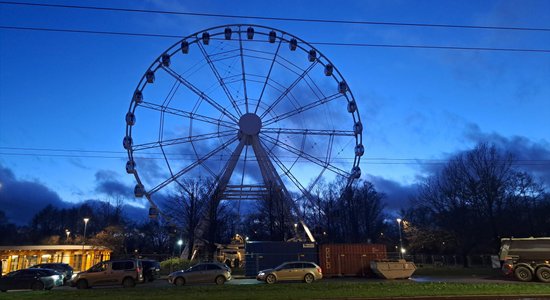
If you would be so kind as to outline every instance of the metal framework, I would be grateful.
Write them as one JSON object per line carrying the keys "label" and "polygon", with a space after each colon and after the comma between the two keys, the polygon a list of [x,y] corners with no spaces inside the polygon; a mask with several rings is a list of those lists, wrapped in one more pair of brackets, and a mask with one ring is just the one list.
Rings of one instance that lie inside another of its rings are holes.
{"label": "metal framework", "polygon": [[300,216],[298,201],[312,201],[312,191],[321,184],[323,178],[344,177],[349,185],[360,176],[359,162],[364,152],[362,141],[362,124],[354,97],[342,75],[326,57],[312,45],[286,32],[259,25],[233,24],[206,29],[188,36],[171,46],[152,63],[143,76],[134,92],[126,118],[126,133],[123,144],[128,153],[127,172],[134,175],[137,182],[135,193],[137,197],[145,197],[151,207],[151,216],[160,210],[154,195],[182,184],[181,180],[188,177],[208,176],[214,179],[215,187],[210,195],[222,201],[231,200],[239,201],[266,199],[268,194],[274,191],[290,205],[310,240],[314,238]]}

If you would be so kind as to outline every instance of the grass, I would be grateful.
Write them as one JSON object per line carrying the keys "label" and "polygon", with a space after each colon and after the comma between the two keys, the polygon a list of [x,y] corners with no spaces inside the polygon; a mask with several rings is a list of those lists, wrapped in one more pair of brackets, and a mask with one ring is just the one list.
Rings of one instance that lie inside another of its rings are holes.
{"label": "grass", "polygon": [[144,286],[132,289],[115,288],[83,290],[55,290],[51,291],[4,293],[0,294],[0,299],[20,300],[18,299],[98,299],[134,300],[145,299],[149,300],[162,299],[204,299],[212,300],[221,299],[225,300],[234,299],[312,299],[358,297],[438,296],[463,295],[550,295],[550,284],[532,283],[470,283],[417,283],[405,281],[366,282],[351,282],[324,281],[308,285],[298,283],[267,285],[232,285],[218,286],[212,285],[176,287],[164,287],[148,288]]}
{"label": "grass", "polygon": [[435,276],[446,277],[457,276],[480,277],[488,277],[503,278],[504,276],[500,269],[485,268],[479,267],[478,268],[474,267],[470,268],[458,267],[420,267],[415,271],[414,275],[419,276]]}

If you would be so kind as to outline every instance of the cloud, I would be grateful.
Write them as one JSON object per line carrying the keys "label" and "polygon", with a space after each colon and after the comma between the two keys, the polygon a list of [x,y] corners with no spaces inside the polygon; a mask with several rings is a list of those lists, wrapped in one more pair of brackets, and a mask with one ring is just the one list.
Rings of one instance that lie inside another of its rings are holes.
{"label": "cloud", "polygon": [[57,193],[41,183],[36,181],[19,180],[11,170],[0,165],[0,209],[4,211],[9,221],[18,225],[28,224],[32,219],[35,214],[46,206],[50,204],[58,208],[65,208],[71,205],[63,201]]}
{"label": "cloud", "polygon": [[367,174],[365,177],[367,181],[371,182],[374,186],[378,192],[385,194],[384,202],[386,203],[386,209],[390,211],[398,211],[409,207],[410,203],[409,201],[416,191],[416,187],[413,185],[403,185],[398,182],[381,177]]}
{"label": "cloud", "polygon": [[536,177],[542,179],[546,184],[550,184],[550,144],[547,140],[533,141],[526,137],[522,136],[518,136],[506,137],[494,132],[492,133],[483,133],[477,124],[470,124],[465,133],[465,138],[473,142],[478,143],[483,142],[495,144],[495,146],[504,151],[511,153],[516,161],[515,163],[516,167],[523,171],[530,173]]}
{"label": "cloud", "polygon": [[114,171],[101,170],[95,173],[96,183],[96,192],[102,193],[111,196],[116,197],[133,198],[133,188],[126,185],[116,178],[120,177]]}

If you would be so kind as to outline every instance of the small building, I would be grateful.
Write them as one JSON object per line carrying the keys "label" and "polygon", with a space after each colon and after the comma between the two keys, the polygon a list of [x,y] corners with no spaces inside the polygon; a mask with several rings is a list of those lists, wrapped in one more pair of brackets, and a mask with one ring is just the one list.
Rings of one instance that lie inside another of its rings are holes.
{"label": "small building", "polygon": [[85,245],[28,245],[24,246],[0,246],[0,259],[2,263],[2,274],[8,273],[17,270],[27,268],[36,264],[43,263],[64,263],[69,264],[73,268],[75,272],[86,270],[93,265],[102,261],[109,260],[112,252],[113,251],[103,246]]}

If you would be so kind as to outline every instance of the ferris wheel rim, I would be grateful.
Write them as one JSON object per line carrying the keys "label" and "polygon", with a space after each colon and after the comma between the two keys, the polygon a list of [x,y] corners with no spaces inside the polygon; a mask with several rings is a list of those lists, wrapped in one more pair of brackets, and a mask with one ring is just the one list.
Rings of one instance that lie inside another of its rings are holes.
{"label": "ferris wheel rim", "polygon": [[[326,56],[313,45],[290,33],[271,27],[253,24],[227,24],[212,27],[198,31],[183,38],[169,47],[155,59],[141,78],[134,92],[138,92],[142,93],[148,83],[146,78],[147,72],[153,70],[155,73],[161,66],[161,60],[163,56],[167,54],[171,57],[177,54],[179,50],[177,47],[184,41],[190,40],[189,45],[197,43],[200,45],[200,40],[199,35],[207,32],[211,32],[216,30],[235,27],[239,29],[238,33],[244,33],[250,27],[274,31],[279,33],[276,38],[282,43],[288,42],[292,39],[299,41],[297,48],[305,52],[313,49],[318,53],[319,57],[318,61],[324,66],[328,64],[332,65],[334,70],[332,77],[339,82],[345,82],[343,75],[327,56]],[[351,115],[355,124],[361,124],[361,120],[358,107],[355,108]],[[356,104],[352,91],[348,88],[344,96],[348,103],[352,102]],[[136,109],[141,105],[132,99],[128,112],[135,115]],[[362,146],[362,129],[355,135],[355,146]],[[127,150],[129,161],[135,162],[134,152],[135,148],[131,147]],[[359,166],[362,154],[358,156],[356,152],[353,164],[353,169]],[[126,124],[126,137],[132,137],[132,133],[133,125]],[[136,179],[138,185],[144,185],[136,169],[133,175]],[[144,194],[152,205],[157,206],[151,199],[152,189]],[[351,184],[356,178],[349,172],[348,184]],[[211,37],[223,35],[223,31],[212,33]],[[261,31],[257,33],[268,36]],[[269,127],[268,130],[276,130]],[[174,174],[170,176],[173,178]]]}

